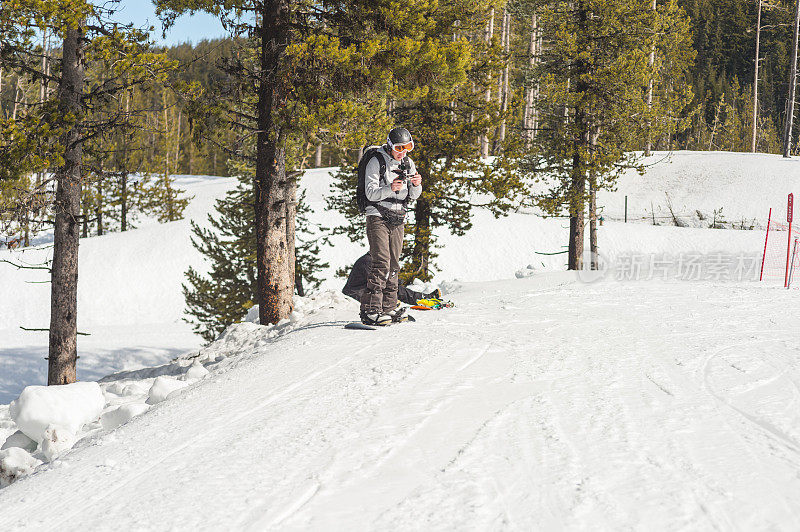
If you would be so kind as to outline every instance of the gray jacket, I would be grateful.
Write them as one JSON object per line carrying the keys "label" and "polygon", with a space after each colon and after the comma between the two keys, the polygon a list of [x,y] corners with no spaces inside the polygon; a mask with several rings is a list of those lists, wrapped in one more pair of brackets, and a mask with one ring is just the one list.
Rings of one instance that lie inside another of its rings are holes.
{"label": "gray jacket", "polygon": [[[393,171],[399,168],[402,161],[396,161],[387,150],[386,145],[377,150],[377,155],[369,160],[365,170],[365,193],[368,201],[377,202],[383,207],[399,211],[403,208],[402,203],[386,201],[381,201],[393,197],[403,201],[407,196],[412,200],[418,199],[422,191],[422,186],[411,186],[410,181],[406,181],[401,189],[396,193],[392,191],[390,185],[398,174]],[[378,211],[373,205],[367,205],[365,212],[366,216],[381,216]],[[380,166],[377,156],[383,157],[386,165],[386,174],[382,177],[380,173]],[[416,174],[416,166],[409,157],[410,175]]]}

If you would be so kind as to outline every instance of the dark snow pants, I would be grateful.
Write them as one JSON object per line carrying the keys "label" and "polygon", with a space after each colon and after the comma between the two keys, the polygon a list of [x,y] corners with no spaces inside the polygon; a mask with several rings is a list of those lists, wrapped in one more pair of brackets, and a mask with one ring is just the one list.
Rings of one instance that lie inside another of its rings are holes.
{"label": "dark snow pants", "polygon": [[[342,290],[344,294],[360,302],[366,289],[367,281],[370,271],[372,261],[368,252],[356,261],[352,268],[345,285]],[[404,286],[400,285],[397,292],[398,299],[404,303],[411,305],[415,305],[419,299],[425,298],[425,294],[410,289]]]}
{"label": "dark snow pants", "polygon": [[367,234],[372,262],[367,280],[367,286],[361,300],[361,310],[366,313],[384,313],[393,310],[397,303],[399,260],[402,249],[404,230],[404,225],[392,226],[379,216],[366,215]]}

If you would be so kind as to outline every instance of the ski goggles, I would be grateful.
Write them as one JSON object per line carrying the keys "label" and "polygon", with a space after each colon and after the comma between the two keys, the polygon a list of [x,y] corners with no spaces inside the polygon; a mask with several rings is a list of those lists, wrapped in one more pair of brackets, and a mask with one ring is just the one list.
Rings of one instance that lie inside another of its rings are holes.
{"label": "ski goggles", "polygon": [[398,144],[394,144],[390,147],[394,150],[398,152],[409,152],[413,150],[414,146],[414,145],[413,141],[409,141],[408,143]]}

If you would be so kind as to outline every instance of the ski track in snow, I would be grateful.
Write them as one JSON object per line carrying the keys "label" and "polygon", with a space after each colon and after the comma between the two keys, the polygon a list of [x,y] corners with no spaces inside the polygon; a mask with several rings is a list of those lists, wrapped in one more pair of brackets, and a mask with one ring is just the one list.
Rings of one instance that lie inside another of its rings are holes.
{"label": "ski track in snow", "polygon": [[275,340],[263,341],[257,329],[237,346],[237,361],[117,430],[91,439],[38,473],[0,491],[0,529],[102,529],[112,523],[122,528],[284,530],[376,529],[430,530],[451,529],[797,529],[800,525],[800,426],[797,335],[790,319],[800,308],[793,294],[748,283],[577,283],[561,273],[537,278],[469,285],[452,295],[456,308],[418,314],[418,322],[372,332],[344,331],[340,326],[354,308],[327,308],[309,324]]}
{"label": "ski track in snow", "polygon": [[[208,430],[192,437],[185,443],[173,449],[153,462],[142,471],[130,477],[107,493],[101,493],[94,501],[98,504],[126,486],[142,478],[172,457],[191,446],[197,445],[202,440],[207,439],[229,428],[253,413],[274,403],[278,400],[296,391],[319,376],[330,371],[336,367],[346,363],[349,359],[345,358],[326,368],[314,372],[287,386],[278,392],[269,396],[252,408],[240,413],[223,423],[214,425]],[[58,526],[63,527],[79,515],[82,510],[78,510],[63,518]]]}

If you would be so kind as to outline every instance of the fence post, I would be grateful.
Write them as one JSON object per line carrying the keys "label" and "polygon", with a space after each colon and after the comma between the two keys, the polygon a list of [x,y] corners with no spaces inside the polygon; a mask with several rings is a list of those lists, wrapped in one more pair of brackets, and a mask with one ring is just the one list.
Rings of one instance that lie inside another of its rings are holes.
{"label": "fence post", "polygon": [[788,280],[787,289],[790,287],[792,282],[794,269],[794,264],[796,257],[798,243],[798,239],[795,237],[793,249],[791,257],[791,261],[789,275]]}
{"label": "fence post", "polygon": [[763,279],[763,274],[767,247],[769,232],[771,220],[771,214],[772,208],[770,208],[767,227],[766,236],[765,240],[764,253],[762,257],[762,263],[760,276],[759,280],[762,281]]}
{"label": "fence post", "polygon": [[787,262],[785,276],[785,287],[788,288],[789,264],[792,240],[792,232],[793,210],[793,195],[791,192],[788,197],[787,213],[788,231],[787,254]]}

